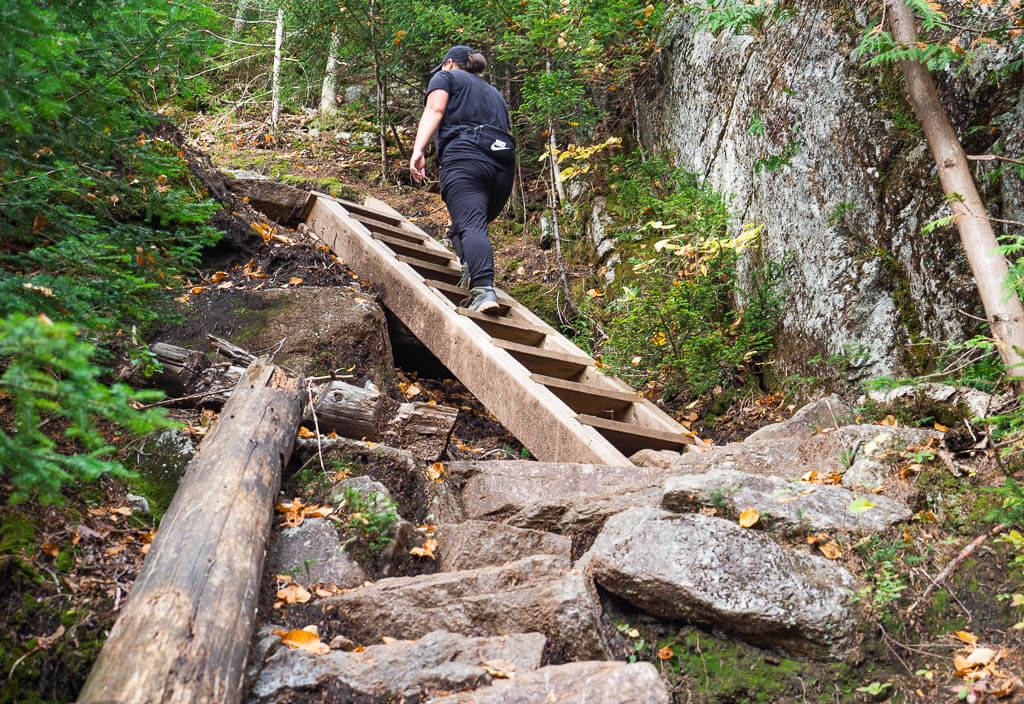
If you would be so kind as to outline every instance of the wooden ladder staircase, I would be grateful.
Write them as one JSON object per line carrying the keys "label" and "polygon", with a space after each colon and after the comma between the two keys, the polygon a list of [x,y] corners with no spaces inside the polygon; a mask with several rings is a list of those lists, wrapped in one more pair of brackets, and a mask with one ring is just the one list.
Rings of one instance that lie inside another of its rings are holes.
{"label": "wooden ladder staircase", "polygon": [[359,204],[314,192],[302,209],[308,227],[365,281],[379,290],[381,300],[538,460],[630,465],[628,456],[643,448],[681,450],[701,443],[694,435],[618,379],[602,374],[592,359],[522,305],[499,289],[499,315],[478,313],[456,306],[468,293],[457,286],[461,271],[456,256],[383,201],[371,198]]}

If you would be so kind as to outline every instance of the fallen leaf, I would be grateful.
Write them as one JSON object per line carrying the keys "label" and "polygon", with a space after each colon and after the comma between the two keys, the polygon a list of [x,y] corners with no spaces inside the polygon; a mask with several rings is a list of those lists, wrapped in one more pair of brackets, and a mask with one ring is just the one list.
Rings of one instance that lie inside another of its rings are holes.
{"label": "fallen leaf", "polygon": [[933,425],[934,429],[941,432],[948,432],[949,428],[946,426],[936,421]]}
{"label": "fallen leaf", "polygon": [[289,604],[298,603],[306,603],[312,598],[312,594],[301,585],[293,583],[278,591],[277,598]]}
{"label": "fallen leaf", "polygon": [[657,654],[659,659],[664,660],[668,660],[674,656],[674,650],[670,647],[667,646],[660,649]]}
{"label": "fallen leaf", "polygon": [[975,647],[969,654],[966,659],[968,665],[975,666],[984,666],[995,660],[998,652],[991,648],[979,647]]}
{"label": "fallen leaf", "polygon": [[211,283],[217,283],[225,279],[229,276],[229,272],[218,271],[211,275],[210,278]]}
{"label": "fallen leaf", "polygon": [[515,667],[514,663],[499,660],[495,661],[483,662],[481,665],[486,672],[496,679],[513,679],[515,676]]}
{"label": "fallen leaf", "polygon": [[281,636],[282,643],[291,648],[304,650],[318,655],[326,653],[330,651],[330,647],[321,641],[317,633],[302,629],[293,630],[286,632],[275,629],[272,634]]}
{"label": "fallen leaf", "polygon": [[385,644],[393,644],[399,642],[397,638],[392,637],[388,636],[382,636],[381,640]]}
{"label": "fallen leaf", "polygon": [[427,471],[427,476],[431,481],[440,482],[446,474],[442,462],[438,461],[433,463]]}
{"label": "fallen leaf", "polygon": [[740,513],[738,522],[741,527],[748,528],[757,523],[760,517],[759,511],[749,508]]}
{"label": "fallen leaf", "polygon": [[310,430],[304,426],[300,426],[298,433],[298,437],[305,438],[312,438],[316,437],[316,433]]}
{"label": "fallen leaf", "polygon": [[44,553],[52,557],[56,558],[59,554],[59,548],[57,545],[50,543],[42,543],[39,549]]}
{"label": "fallen leaf", "polygon": [[437,559],[433,551],[438,547],[438,543],[436,539],[428,537],[424,542],[422,547],[414,547],[408,552],[414,556],[423,557],[428,557],[431,559]]}
{"label": "fallen leaf", "polygon": [[638,630],[634,628],[635,629],[631,629],[626,633],[629,637],[634,639],[639,638],[640,634]]}
{"label": "fallen leaf", "polygon": [[865,498],[859,498],[851,503],[848,508],[849,512],[856,515],[857,514],[863,513],[873,508],[875,505]]}
{"label": "fallen leaf", "polygon": [[586,295],[590,297],[603,297],[604,293],[600,290],[596,288],[593,288],[586,291]]}
{"label": "fallen leaf", "polygon": [[407,397],[413,397],[421,393],[422,389],[416,384],[415,383],[408,385],[404,392]]}
{"label": "fallen leaf", "polygon": [[113,512],[126,517],[133,515],[134,512],[132,508],[126,506],[123,506],[112,509]]}
{"label": "fallen leaf", "polygon": [[842,556],[842,551],[838,544],[834,541],[831,540],[826,543],[819,545],[819,548],[823,555],[829,559],[834,560]]}
{"label": "fallen leaf", "polygon": [[978,637],[970,632],[960,631],[956,631],[953,635],[964,642],[965,642],[972,646],[976,645],[978,641]]}
{"label": "fallen leaf", "polygon": [[291,277],[289,280],[289,284],[292,285],[299,285],[303,283],[304,279],[300,277]]}

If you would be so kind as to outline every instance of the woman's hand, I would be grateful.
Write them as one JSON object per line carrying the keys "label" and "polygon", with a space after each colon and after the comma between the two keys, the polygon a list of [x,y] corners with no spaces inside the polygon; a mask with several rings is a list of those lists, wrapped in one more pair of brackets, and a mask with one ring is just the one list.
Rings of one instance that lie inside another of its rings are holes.
{"label": "woman's hand", "polygon": [[425,178],[425,158],[421,149],[415,148],[412,153],[409,164],[410,171],[414,181],[418,183]]}

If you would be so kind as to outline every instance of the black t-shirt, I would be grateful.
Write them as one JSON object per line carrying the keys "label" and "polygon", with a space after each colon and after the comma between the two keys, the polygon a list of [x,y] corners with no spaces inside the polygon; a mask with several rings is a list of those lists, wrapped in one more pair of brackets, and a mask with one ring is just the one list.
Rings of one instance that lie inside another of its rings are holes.
{"label": "black t-shirt", "polygon": [[428,83],[427,95],[436,90],[445,90],[449,96],[446,109],[436,135],[436,143],[439,155],[443,155],[446,145],[464,128],[472,128],[481,125],[490,125],[508,133],[510,129],[510,122],[506,103],[499,91],[475,74],[460,70],[451,70],[437,72]]}

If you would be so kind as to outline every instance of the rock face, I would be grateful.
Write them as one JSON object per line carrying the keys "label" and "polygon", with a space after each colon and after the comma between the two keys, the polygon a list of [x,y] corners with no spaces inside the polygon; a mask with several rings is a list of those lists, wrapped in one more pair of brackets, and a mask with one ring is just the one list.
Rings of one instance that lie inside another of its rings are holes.
{"label": "rock face", "polygon": [[448,524],[438,527],[435,535],[440,551],[439,567],[442,572],[448,572],[502,564],[534,555],[550,555],[558,558],[558,564],[567,569],[571,566],[571,540],[567,537],[541,531],[518,528],[499,523],[472,520],[459,524]]}
{"label": "rock face", "polygon": [[669,692],[654,666],[647,662],[630,664],[619,662],[577,662],[547,667],[520,675],[511,680],[496,681],[492,686],[469,692],[431,699],[430,704],[548,704],[555,702],[562,704],[669,704]]}
{"label": "rock face", "polygon": [[512,634],[498,637],[470,638],[442,631],[434,631],[413,642],[400,641],[388,644],[367,646],[361,653],[334,651],[320,655],[279,645],[271,648],[271,653],[251,685],[252,699],[258,702],[288,701],[288,695],[300,691],[322,688],[331,693],[332,701],[364,701],[358,697],[419,701],[433,692],[485,686],[493,680],[487,668],[520,677],[540,666],[545,640],[541,634]]}
{"label": "rock face", "polygon": [[600,629],[599,608],[586,577],[577,572],[563,569],[558,558],[550,556],[534,556],[502,566],[416,577],[383,579],[367,587],[308,605],[310,619],[326,619],[332,630],[359,643],[377,642],[384,636],[400,638],[418,638],[433,630],[442,629],[470,636],[485,636],[521,632],[539,632],[548,637],[551,659],[608,659],[611,653]]}
{"label": "rock face", "polygon": [[[851,365],[847,377],[898,373],[915,365],[900,352],[909,334],[961,340],[970,322],[954,308],[980,314],[977,293],[954,228],[948,227],[922,234],[921,226],[945,212],[932,158],[903,97],[890,88],[892,69],[866,69],[851,55],[861,29],[842,9],[798,2],[795,19],[767,27],[762,37],[694,31],[690,15],[671,28],[661,76],[644,116],[647,145],[672,152],[680,166],[696,173],[721,193],[735,196],[733,204],[741,222],[764,223],[762,247],[744,257],[743,275],[750,276],[765,258],[783,261],[788,253],[796,253],[788,267],[786,308],[777,350],[780,377],[796,371],[813,355],[845,354]],[[993,63],[980,60],[959,75],[953,69],[937,74],[940,95],[964,138],[970,125],[999,125],[993,132],[968,138],[967,153],[989,153],[997,139],[1013,145],[1024,144],[1024,122],[1019,101],[986,88],[984,77]],[[1014,218],[999,209],[998,201],[1019,214],[1024,181],[1017,174],[1001,180],[1003,190],[989,215]],[[1000,104],[1015,106],[1012,113],[998,114]]]}
{"label": "rock face", "polygon": [[448,471],[462,484],[461,501],[466,518],[501,520],[512,525],[566,534],[578,534],[597,530],[608,517],[633,506],[658,505],[661,495],[661,482],[672,470],[660,467],[616,467],[581,464],[510,461],[494,461],[475,463],[451,463]]}
{"label": "rock face", "polygon": [[[788,480],[780,477],[766,477],[728,470],[716,470],[703,474],[671,477],[666,480],[662,507],[669,511],[684,512],[705,506],[720,506],[724,518],[734,518],[747,509],[758,510],[762,522],[785,533],[798,533],[806,531],[835,531],[860,534],[880,533],[897,522],[909,520],[912,514],[902,502],[882,496],[857,494],[843,487]],[[872,506],[863,512],[852,512],[849,507],[858,499],[868,500]]]}
{"label": "rock face", "polygon": [[350,588],[362,584],[366,579],[366,575],[356,562],[345,553],[341,546],[337,530],[326,519],[308,518],[299,526],[282,530],[268,556],[268,568],[272,574],[288,574],[302,584],[333,584],[340,588]]}
{"label": "rock face", "polygon": [[715,447],[705,452],[684,454],[672,467],[673,473],[701,473],[713,470],[733,470],[753,474],[797,478],[809,471],[824,473],[840,473],[853,462],[866,456],[880,458],[886,452],[924,443],[933,438],[941,438],[942,434],[937,431],[865,424],[845,426],[835,430],[802,437],[776,437],[760,440],[752,440]]}
{"label": "rock face", "polygon": [[650,507],[627,510],[610,519],[578,566],[594,578],[600,586],[653,615],[715,626],[756,644],[780,646],[797,655],[845,657],[854,644],[855,614],[849,598],[857,583],[845,569],[825,559],[781,547],[765,535],[742,528],[732,522],[699,514],[677,516]]}

